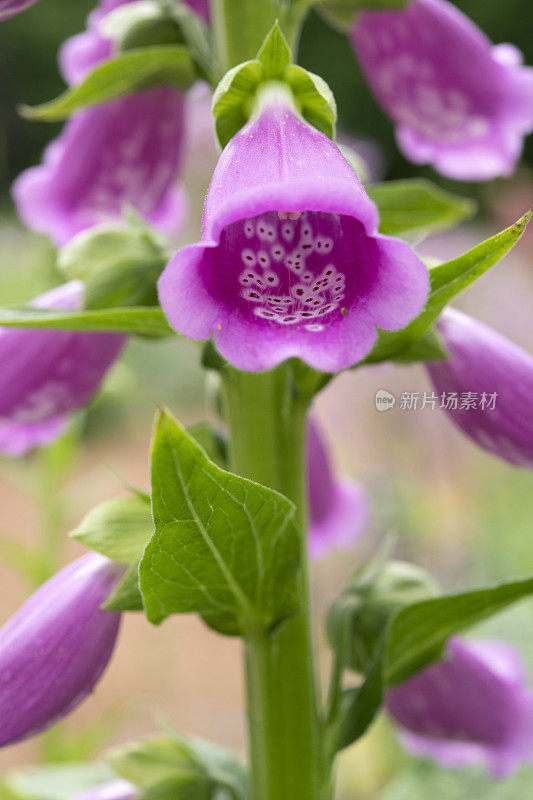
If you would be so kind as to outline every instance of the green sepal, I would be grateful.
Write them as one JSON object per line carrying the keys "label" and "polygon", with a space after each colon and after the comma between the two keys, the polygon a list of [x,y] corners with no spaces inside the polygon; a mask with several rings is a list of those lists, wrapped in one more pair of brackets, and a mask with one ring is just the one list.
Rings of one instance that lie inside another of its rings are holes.
{"label": "green sepal", "polygon": [[142,597],[139,586],[139,564],[140,558],[130,564],[126,572],[112,593],[101,607],[106,610],[120,612],[138,612],[144,610]]}
{"label": "green sepal", "polygon": [[451,636],[464,631],[498,613],[516,602],[533,594],[533,578],[503,584],[493,587],[430,599],[410,605],[391,616],[377,645],[364,681],[358,689],[348,689],[343,692],[339,712],[329,732],[330,744],[333,752],[345,748],[364,734],[376,716],[382,703],[384,694],[388,687],[401,683],[413,674],[441,657],[447,641]]}
{"label": "green sepal", "polygon": [[140,567],[140,583],[148,619],[156,625],[172,614],[195,612],[208,618],[223,619],[226,630],[232,618],[234,630],[242,633],[251,628],[268,629],[297,611],[296,578],[300,556],[299,537],[294,521],[295,508],[291,502],[275,491],[221,469],[209,459],[205,453],[168,412],[162,412],[157,419],[152,448],[152,499],[155,533],[145,550]]}
{"label": "green sepal", "polygon": [[105,501],[97,505],[87,513],[78,526],[70,535],[88,547],[114,560],[127,564],[139,557],[153,533],[154,528],[149,501],[138,496],[126,496]]}
{"label": "green sepal", "polygon": [[187,48],[183,46],[173,45],[160,45],[153,47],[145,47],[121,53],[100,63],[94,70],[77,85],[66,91],[55,100],[34,107],[22,106],[20,111],[23,116],[31,120],[44,121],[64,120],[80,109],[96,105],[118,97],[159,85],[169,85],[180,91],[185,91],[191,87],[197,76],[195,65]]}
{"label": "green sepal", "polygon": [[335,136],[336,107],[333,95],[326,83],[318,76],[292,63],[290,49],[279,27],[277,21],[263,43],[256,58],[238,65],[229,71],[221,80],[214,93],[212,110],[215,121],[215,127],[220,146],[224,147],[233,136],[247,123],[254,111],[258,90],[262,85],[277,82],[290,91],[296,109],[309,123],[323,132],[331,138]]}
{"label": "green sepal", "polygon": [[412,243],[417,242],[429,235],[453,227],[467,219],[475,213],[476,205],[473,200],[455,195],[426,179],[413,178],[372,184],[366,187],[369,196],[377,206],[380,220],[379,229],[381,233],[399,237]]}
{"label": "green sepal", "polygon": [[455,259],[436,265],[429,269],[430,289],[426,305],[420,314],[406,327],[398,331],[379,331],[377,341],[367,357],[356,366],[379,363],[383,361],[401,359],[403,353],[421,339],[451,300],[474,282],[506,255],[521,237],[533,213],[529,211],[513,225],[478,245]]}

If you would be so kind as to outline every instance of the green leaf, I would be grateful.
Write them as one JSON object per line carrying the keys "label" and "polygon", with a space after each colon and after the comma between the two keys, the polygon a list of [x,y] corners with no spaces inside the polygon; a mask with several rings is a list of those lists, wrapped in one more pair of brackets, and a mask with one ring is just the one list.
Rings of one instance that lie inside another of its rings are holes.
{"label": "green leaf", "polygon": [[121,612],[135,612],[144,610],[143,601],[139,586],[139,567],[140,557],[131,563],[122,579],[118,584],[113,592],[102,606],[106,610]]}
{"label": "green leaf", "polygon": [[20,798],[24,800],[73,800],[93,787],[117,777],[107,765],[102,763],[88,764],[71,762],[67,764],[53,764],[14,771],[4,776],[0,792],[4,789],[12,793],[15,798]]}
{"label": "green leaf", "polygon": [[243,768],[232,754],[209,743],[198,740],[181,738],[176,735],[171,737],[158,737],[117,748],[109,754],[109,761],[118,774],[143,790],[142,799],[162,800],[215,800],[219,789],[229,790],[231,797],[236,799],[245,797],[246,776]]}
{"label": "green leaf", "polygon": [[282,79],[286,69],[291,62],[291,52],[287,42],[280,29],[277,20],[274,25],[266,37],[258,53],[257,58],[259,62],[263,65],[265,80],[277,80]]}
{"label": "green leaf", "polygon": [[154,527],[151,514],[150,502],[138,496],[122,497],[102,502],[86,514],[79,525],[70,535],[92,549],[114,560],[127,564],[139,557],[153,533]]}
{"label": "green leaf", "polygon": [[123,334],[157,337],[175,335],[161,308],[157,307],[137,307],[102,309],[69,312],[56,310],[28,308],[16,309],[0,308],[0,326],[39,329],[50,329],[125,333]]}
{"label": "green leaf", "polygon": [[533,594],[533,578],[500,585],[495,587],[435,598],[415,603],[400,610],[391,620],[384,633],[364,682],[360,688],[348,690],[344,693],[336,744],[337,749],[342,749],[360,737],[372,722],[382,702],[384,693],[388,687],[401,682],[430,663],[440,658],[448,638],[473,626],[520,600]]}
{"label": "green leaf", "polygon": [[367,192],[378,208],[380,223],[380,233],[400,237],[412,242],[417,241],[432,233],[455,226],[473,214],[476,207],[472,200],[452,194],[426,179],[407,179],[374,184],[367,187]]}
{"label": "green leaf", "polygon": [[80,83],[65,92],[53,101],[32,108],[25,106],[20,111],[27,118],[33,120],[53,121],[65,119],[78,110],[90,106],[99,104],[117,97],[159,85],[169,85],[181,91],[187,90],[194,82],[196,75],[194,64],[186,47],[171,45],[161,45],[153,47],[145,47],[121,53],[101,63]]}
{"label": "green leaf", "polygon": [[371,364],[398,357],[400,353],[422,337],[429,327],[438,317],[446,305],[457,295],[469,286],[508,253],[521,237],[531,217],[531,210],[513,225],[478,245],[459,257],[429,269],[430,290],[427,302],[421,314],[406,327],[399,331],[379,331],[377,343],[361,364]]}
{"label": "green leaf", "polygon": [[430,327],[421,337],[399,353],[393,360],[399,363],[408,363],[418,361],[428,361],[441,360],[447,358],[448,354],[435,329]]}
{"label": "green leaf", "polygon": [[223,470],[214,464],[169,413],[162,412],[157,420],[152,451],[152,498],[155,533],[145,550],[140,567],[141,588],[149,621],[158,624],[171,614],[192,612],[229,618],[240,632],[251,626],[271,627],[296,611],[295,579],[299,563],[299,539],[293,518],[295,511],[293,504],[277,492]]}
{"label": "green leaf", "polygon": [[187,431],[205,452],[209,459],[221,468],[227,468],[228,464],[228,448],[226,439],[212,426],[206,422],[201,422],[187,428]]}

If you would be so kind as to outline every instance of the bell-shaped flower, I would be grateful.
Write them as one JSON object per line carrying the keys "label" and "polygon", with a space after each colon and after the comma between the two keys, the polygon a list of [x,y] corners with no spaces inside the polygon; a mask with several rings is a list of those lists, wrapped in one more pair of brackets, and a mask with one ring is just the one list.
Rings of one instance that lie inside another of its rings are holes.
{"label": "bell-shaped flower", "polygon": [[120,221],[126,208],[133,208],[153,225],[166,233],[173,233],[182,221],[184,210],[184,194],[176,182],[179,173],[183,133],[183,100],[174,90],[163,87],[128,96],[79,112],[68,121],[59,137],[47,147],[42,165],[28,169],[17,178],[13,186],[13,194],[19,215],[29,228],[48,234],[59,247],[80,231],[99,223]]}
{"label": "bell-shaped flower", "polygon": [[139,796],[139,790],[134,785],[123,779],[116,779],[93,787],[82,794],[77,796],[72,800],[136,800]]}
{"label": "bell-shaped flower", "polygon": [[92,691],[106,667],[113,651],[120,623],[120,614],[102,610],[101,606],[112,592],[125,567],[91,552],[67,566],[42,585],[20,608],[0,631],[0,746],[12,744],[43,731],[74,709]]}
{"label": "bell-shaped flower", "polygon": [[[10,455],[22,455],[34,446],[47,444],[61,434],[71,413],[86,404],[98,389],[107,371],[119,355],[125,342],[125,337],[117,334],[76,332],[41,329],[0,328],[0,451]],[[74,310],[80,307],[83,287],[80,281],[72,281],[50,291],[34,300],[32,305],[37,308]]]}
{"label": "bell-shaped flower", "polygon": [[323,557],[336,548],[348,547],[360,538],[368,519],[368,502],[365,492],[357,482],[347,478],[337,479],[332,470],[330,459],[325,440],[315,420],[310,418],[307,425],[307,453],[306,457],[309,516],[309,525],[308,544],[311,557],[317,559]]}
{"label": "bell-shaped flower", "polygon": [[388,691],[386,705],[389,714],[400,727],[400,739],[407,749],[414,754],[429,757],[445,767],[460,768],[475,764],[484,764],[493,776],[500,778],[507,776],[523,763],[533,761],[533,691],[527,687],[525,669],[514,649],[500,642],[451,639],[444,660],[426,668],[398,687]]}
{"label": "bell-shaped flower", "polygon": [[173,328],[195,341],[213,336],[220,353],[239,369],[257,371],[272,367],[295,355],[319,370],[334,372],[353,365],[368,353],[376,339],[376,327],[392,330],[405,326],[423,307],[428,291],[428,271],[406,243],[377,233],[377,212],[354,172],[335,144],[296,114],[290,99],[277,87],[264,95],[258,112],[228,143],[217,164],[204,206],[201,241],[178,252],[159,279],[159,298]]}
{"label": "bell-shaped flower", "polygon": [[2,21],[18,14],[36,3],[38,0],[0,0],[0,21]]}
{"label": "bell-shaped flower", "polygon": [[361,68],[380,105],[395,123],[397,139],[402,152],[415,163],[430,163],[442,174],[456,179],[481,181],[511,173],[520,155],[524,136],[533,131],[533,69],[522,66],[520,53],[511,45],[494,46],[481,30],[454,5],[446,0],[412,0],[403,10],[363,12],[356,14],[351,39]]}
{"label": "bell-shaped flower", "polygon": [[533,356],[491,328],[455,309],[447,308],[438,321],[437,328],[450,357],[446,360],[427,362],[426,367],[434,387],[440,398],[440,404],[462,431],[486,450],[513,464],[533,469]]}

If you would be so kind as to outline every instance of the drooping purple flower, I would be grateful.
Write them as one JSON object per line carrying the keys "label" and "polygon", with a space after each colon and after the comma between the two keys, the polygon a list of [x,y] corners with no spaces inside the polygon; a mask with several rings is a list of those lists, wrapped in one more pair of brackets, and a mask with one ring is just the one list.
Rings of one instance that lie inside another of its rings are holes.
{"label": "drooping purple flower", "polygon": [[201,242],[179,251],[164,271],[159,283],[160,300],[174,329],[191,339],[202,340],[213,334],[218,350],[237,368],[254,371],[265,370],[295,355],[319,370],[335,371],[351,366],[366,355],[376,339],[376,326],[389,330],[403,327],[419,312],[429,291],[427,270],[408,245],[396,239],[377,234],[377,212],[355,174],[335,144],[297,115],[285,98],[274,95],[264,102],[261,111],[226,145],[215,170],[204,206]]}
{"label": "drooping purple flower", "polygon": [[139,790],[134,785],[123,779],[116,779],[94,787],[85,792],[81,795],[76,796],[73,800],[135,800],[139,795]]}
{"label": "drooping purple flower", "polygon": [[[69,414],[86,404],[98,388],[106,373],[120,353],[125,341],[125,336],[114,334],[69,332],[65,331],[0,328],[0,451],[10,455],[22,455],[34,446],[47,444],[59,436],[67,422]],[[72,281],[48,292],[32,302],[33,307],[72,310],[79,308],[83,290],[82,282]]]}
{"label": "drooping purple flower", "polygon": [[449,359],[426,363],[428,373],[446,411],[463,432],[486,450],[513,464],[533,469],[533,356],[489,327],[463,313],[448,307],[438,321],[437,328],[449,353]]}
{"label": "drooping purple flower", "polygon": [[431,163],[440,173],[456,179],[480,181],[511,173],[521,153],[523,137],[533,130],[533,69],[522,66],[520,52],[510,44],[494,46],[480,29],[457,8],[446,0],[412,0],[404,10],[361,12],[356,15],[351,38],[358,61],[380,105],[395,123],[398,143],[404,154],[415,163]]}
{"label": "drooping purple flower", "polygon": [[18,14],[36,3],[38,0],[0,0],[0,21],[2,21]]}
{"label": "drooping purple flower", "polygon": [[71,711],[92,691],[107,665],[113,651],[119,628],[120,614],[99,608],[112,591],[125,568],[97,554],[90,553],[71,563],[42,585],[20,608],[0,631],[0,746],[12,744],[42,732]]}
{"label": "drooping purple flower", "polygon": [[500,642],[449,640],[445,659],[423,670],[387,694],[386,707],[393,720],[401,726],[401,741],[411,753],[429,757],[446,767],[459,768],[478,763],[484,764],[493,776],[500,778],[507,776],[523,763],[533,761],[533,692],[527,687],[524,667],[514,649]]}
{"label": "drooping purple flower", "polygon": [[172,89],[164,87],[149,90],[81,111],[67,123],[59,138],[50,144],[46,151],[42,165],[28,169],[18,177],[13,186],[13,193],[19,214],[28,227],[49,234],[57,245],[62,245],[80,231],[99,223],[120,221],[126,208],[131,207],[165,233],[174,232],[182,220],[184,209],[184,195],[175,182],[179,171],[183,128],[183,99]]}
{"label": "drooping purple flower", "polygon": [[325,441],[315,420],[310,417],[307,427],[307,480],[309,511],[309,525],[308,544],[311,557],[316,559],[326,556],[332,549],[346,547],[356,542],[365,527],[368,517],[368,505],[365,492],[357,482],[349,479],[337,479],[333,473]]}

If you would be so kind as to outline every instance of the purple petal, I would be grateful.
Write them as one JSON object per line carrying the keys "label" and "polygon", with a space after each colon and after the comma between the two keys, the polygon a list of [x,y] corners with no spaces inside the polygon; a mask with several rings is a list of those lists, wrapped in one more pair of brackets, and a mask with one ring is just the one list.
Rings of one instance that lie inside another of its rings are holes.
{"label": "purple petal", "polygon": [[91,553],[70,564],[41,586],[21,607],[0,631],[0,746],[14,743],[41,732],[74,709],[95,687],[111,656],[119,629],[120,614],[99,609],[113,589],[124,568],[99,555]]}
{"label": "purple petal", "polygon": [[356,482],[348,479],[335,479],[324,439],[315,419],[309,418],[307,428],[307,483],[309,503],[309,548],[311,557],[316,559],[324,557],[331,549],[348,547],[358,540],[368,520],[368,504],[365,492]]}
{"label": "purple petal", "polygon": [[[66,416],[86,404],[98,389],[107,371],[119,355],[127,338],[117,334],[84,333],[49,330],[34,330],[10,328],[0,328],[0,360],[2,367],[0,374],[0,450],[10,455],[20,455],[37,445],[47,444],[60,435],[66,425]],[[39,308],[54,308],[68,310],[79,308],[83,287],[79,281],[72,281],[37,298],[32,305]]]}
{"label": "purple petal", "polygon": [[509,46],[494,46],[474,23],[447,0],[412,0],[405,10],[358,13],[352,31],[352,43],[362,69],[379,103],[395,123],[399,145],[406,156],[416,163],[430,163],[443,174],[461,180],[485,180],[512,172],[521,153],[523,137],[533,129],[533,70],[522,66],[515,47],[511,52]]}
{"label": "purple petal", "polygon": [[36,3],[38,0],[0,0],[0,21],[2,21],[18,14]]}
{"label": "purple petal", "polygon": [[267,369],[294,355],[319,370],[335,371],[349,367],[367,355],[376,338],[377,326],[390,330],[405,326],[422,308],[428,292],[428,271],[407,244],[377,234],[377,212],[347,161],[329,139],[297,116],[282,100],[274,100],[230,141],[219,159],[204,206],[201,243],[178,252],[166,268],[159,282],[160,300],[174,329],[192,339],[205,339],[213,332],[217,348],[237,368],[253,371]]}
{"label": "purple petal", "polygon": [[120,221],[126,208],[131,207],[166,232],[174,232],[181,224],[183,212],[183,196],[175,185],[180,169],[183,127],[183,100],[173,89],[159,88],[111,101],[105,104],[79,112],[67,123],[60,136],[46,151],[43,164],[23,172],[14,183],[13,193],[19,214],[28,227],[49,234],[56,244],[61,245],[81,231],[98,223]]}
{"label": "purple petal", "polygon": [[[533,695],[523,682],[518,680],[516,665],[518,657],[514,655],[515,667],[513,677],[501,669],[503,648],[496,649],[494,644],[472,643],[453,638],[449,643],[445,660],[426,668],[400,686],[388,691],[386,703],[388,712],[401,727],[400,737],[407,749],[416,754],[428,756],[444,766],[458,768],[482,762],[495,777],[505,777],[525,761],[531,761],[533,752]],[[491,647],[494,655],[494,665],[490,658]],[[510,657],[508,651],[506,658],[509,666]]]}
{"label": "purple petal", "polygon": [[533,357],[525,351],[489,327],[452,308],[447,308],[439,320],[437,327],[450,356],[448,360],[427,363],[426,367],[436,391],[448,395],[455,391],[460,397],[472,392],[476,400],[476,407],[448,408],[447,413],[463,432],[486,450],[513,464],[533,468]]}
{"label": "purple petal", "polygon": [[76,796],[73,800],[135,800],[139,795],[139,790],[134,785],[123,779],[117,779],[92,788],[80,795]]}

